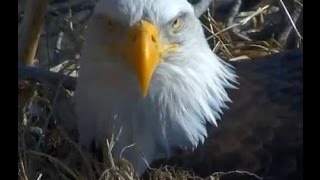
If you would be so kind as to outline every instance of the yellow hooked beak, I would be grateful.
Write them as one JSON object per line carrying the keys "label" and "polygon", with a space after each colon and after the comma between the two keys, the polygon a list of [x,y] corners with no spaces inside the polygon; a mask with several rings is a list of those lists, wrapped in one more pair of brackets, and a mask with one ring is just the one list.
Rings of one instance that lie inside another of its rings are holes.
{"label": "yellow hooked beak", "polygon": [[143,96],[147,95],[151,79],[154,72],[156,68],[159,64],[163,56],[168,52],[176,50],[178,46],[175,44],[168,45],[164,45],[160,44],[159,35],[158,31],[155,25],[146,21],[142,20],[133,25],[129,30],[128,38],[123,47],[118,47],[122,53],[121,55],[132,69],[134,73],[135,73],[140,84],[140,89]]}

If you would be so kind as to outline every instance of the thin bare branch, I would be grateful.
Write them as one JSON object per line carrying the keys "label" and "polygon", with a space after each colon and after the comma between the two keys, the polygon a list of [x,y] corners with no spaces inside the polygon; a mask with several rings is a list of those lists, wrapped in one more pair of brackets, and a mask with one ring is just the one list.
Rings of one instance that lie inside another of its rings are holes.
{"label": "thin bare branch", "polygon": [[299,32],[295,24],[295,22],[292,18],[285,5],[283,1],[284,0],[279,0],[289,19],[289,20],[298,36],[299,36],[299,38],[303,39],[303,38]]}

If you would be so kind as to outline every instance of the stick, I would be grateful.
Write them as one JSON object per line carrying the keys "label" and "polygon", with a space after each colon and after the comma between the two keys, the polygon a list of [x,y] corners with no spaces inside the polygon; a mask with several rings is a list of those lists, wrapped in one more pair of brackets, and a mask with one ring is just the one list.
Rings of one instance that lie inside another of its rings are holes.
{"label": "stick", "polygon": [[20,80],[27,80],[35,82],[39,82],[44,81],[57,85],[61,84],[63,87],[69,90],[75,90],[76,85],[76,81],[77,81],[75,77],[73,77],[59,73],[52,72],[47,70],[39,69],[41,68],[22,66],[23,65],[18,65],[18,76]]}

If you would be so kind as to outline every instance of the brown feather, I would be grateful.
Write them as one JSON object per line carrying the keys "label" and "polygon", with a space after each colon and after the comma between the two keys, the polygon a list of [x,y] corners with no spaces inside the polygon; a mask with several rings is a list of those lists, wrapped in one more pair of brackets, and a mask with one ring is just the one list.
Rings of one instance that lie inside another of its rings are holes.
{"label": "brown feather", "polygon": [[303,54],[301,50],[294,50],[286,53],[282,53],[257,60],[250,60],[239,62],[232,62],[239,76],[240,86],[239,90],[232,90],[230,93],[233,102],[223,116],[217,127],[209,127],[211,133],[204,145],[200,147],[192,153],[185,153],[168,160],[160,161],[163,163],[177,166],[188,170],[192,170],[199,176],[206,177],[217,171],[221,171],[244,170],[255,173],[268,179],[302,179],[303,123],[303,110],[302,106],[303,98]]}

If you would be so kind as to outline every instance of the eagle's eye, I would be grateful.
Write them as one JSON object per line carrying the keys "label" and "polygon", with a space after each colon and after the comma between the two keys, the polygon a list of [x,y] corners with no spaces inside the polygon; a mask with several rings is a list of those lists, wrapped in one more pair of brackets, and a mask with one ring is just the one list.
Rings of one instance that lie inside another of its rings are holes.
{"label": "eagle's eye", "polygon": [[112,27],[113,26],[113,22],[110,20],[105,20],[107,21],[106,24],[107,26]]}
{"label": "eagle's eye", "polygon": [[115,25],[116,24],[112,21],[113,20],[107,19],[105,21],[105,26],[108,31],[114,31]]}
{"label": "eagle's eye", "polygon": [[110,32],[114,32],[118,25],[115,21],[111,20],[112,19],[103,14],[96,14],[95,16],[94,14],[94,19],[97,23],[98,24],[102,27],[104,31]]}
{"label": "eagle's eye", "polygon": [[181,19],[179,16],[178,18],[177,18],[173,21],[171,25],[172,29],[173,32],[176,33],[180,30],[182,24]]}

